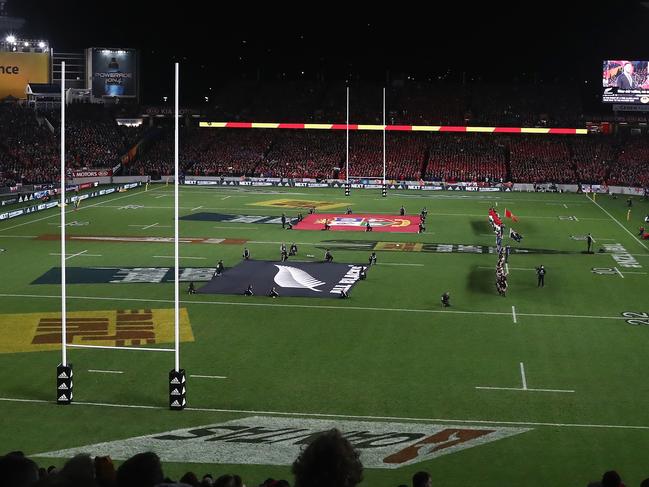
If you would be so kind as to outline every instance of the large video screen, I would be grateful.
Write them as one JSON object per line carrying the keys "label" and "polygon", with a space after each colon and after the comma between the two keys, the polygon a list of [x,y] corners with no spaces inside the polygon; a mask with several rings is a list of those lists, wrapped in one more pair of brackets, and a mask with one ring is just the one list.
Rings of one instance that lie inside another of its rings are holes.
{"label": "large video screen", "polygon": [[619,60],[607,60],[603,62],[603,103],[632,104],[649,104],[649,61]]}
{"label": "large video screen", "polygon": [[120,49],[90,48],[89,53],[89,83],[94,97],[137,97],[138,76],[137,69],[137,51],[132,49]]}

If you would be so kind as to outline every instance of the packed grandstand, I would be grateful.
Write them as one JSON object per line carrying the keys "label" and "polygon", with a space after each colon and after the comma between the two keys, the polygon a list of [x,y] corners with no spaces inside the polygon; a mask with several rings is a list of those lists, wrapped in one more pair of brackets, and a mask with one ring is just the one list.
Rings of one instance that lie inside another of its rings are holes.
{"label": "packed grandstand", "polygon": [[[644,187],[649,186],[649,142],[626,130],[614,134],[556,135],[409,133],[388,133],[386,145],[386,175],[388,179],[456,182],[575,183]],[[267,84],[257,90],[236,86],[223,89],[212,108],[199,110],[183,119],[180,160],[182,172],[188,176],[243,176],[328,179],[345,177],[346,142],[344,131],[202,129],[197,126],[200,120],[319,122],[344,122],[344,91],[321,86],[291,86]],[[505,90],[477,85],[469,91],[464,87],[445,87],[443,96],[420,87],[388,90],[388,124],[436,124],[482,126],[579,127],[598,117],[574,116],[582,111],[574,100],[580,98],[559,88],[531,86]],[[113,108],[77,102],[69,107],[66,126],[67,162],[69,170],[85,168],[119,168],[116,174],[162,176],[173,173],[173,140],[170,119],[162,117],[145,118],[143,124],[135,127],[116,123],[118,118],[139,116],[147,107],[132,106]],[[0,107],[0,123],[3,127],[3,137],[0,143],[0,186],[56,182],[58,171],[58,128],[60,123],[58,110],[38,110],[13,103],[2,103]],[[350,133],[349,148],[350,177],[374,177],[382,175],[383,144],[381,132],[359,132]],[[381,123],[379,91],[359,88],[353,92],[351,117],[352,123]],[[642,122],[643,116],[631,114],[632,122]],[[139,150],[131,157],[124,157],[137,144]],[[551,97],[553,101],[551,108],[543,102]]]}

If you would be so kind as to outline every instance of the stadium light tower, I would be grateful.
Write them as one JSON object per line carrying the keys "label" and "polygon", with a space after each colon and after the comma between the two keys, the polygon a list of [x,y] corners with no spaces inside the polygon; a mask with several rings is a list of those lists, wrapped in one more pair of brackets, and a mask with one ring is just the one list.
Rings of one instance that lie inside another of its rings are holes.
{"label": "stadium light tower", "polygon": [[6,38],[6,42],[10,44],[14,44],[16,43],[16,39],[15,35],[11,34],[9,34]]}

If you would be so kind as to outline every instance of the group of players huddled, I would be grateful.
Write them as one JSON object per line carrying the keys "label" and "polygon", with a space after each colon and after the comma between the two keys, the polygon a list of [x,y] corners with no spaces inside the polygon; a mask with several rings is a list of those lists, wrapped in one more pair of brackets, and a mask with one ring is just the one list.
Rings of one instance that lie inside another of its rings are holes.
{"label": "group of players huddled", "polygon": [[[510,244],[503,247],[503,237],[505,226],[496,210],[492,206],[489,210],[489,219],[496,236],[496,250],[498,257],[496,268],[496,288],[500,296],[506,297],[508,285],[508,274],[506,266],[511,250]],[[522,241],[522,236],[510,228],[509,237],[518,242]]]}

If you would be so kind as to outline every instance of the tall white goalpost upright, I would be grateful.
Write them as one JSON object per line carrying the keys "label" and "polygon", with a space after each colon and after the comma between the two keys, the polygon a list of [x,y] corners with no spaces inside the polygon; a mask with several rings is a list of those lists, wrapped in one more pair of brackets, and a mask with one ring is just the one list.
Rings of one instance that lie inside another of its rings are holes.
{"label": "tall white goalpost upright", "polygon": [[350,191],[349,168],[349,85],[346,88],[346,174],[345,195],[349,197]]}
{"label": "tall white goalpost upright", "polygon": [[174,78],[175,85],[174,108],[174,340],[175,344],[174,353],[175,358],[174,367],[169,373],[169,407],[173,410],[183,410],[186,406],[186,377],[185,370],[180,368],[180,318],[179,295],[179,63],[175,63]]}
{"label": "tall white goalpost upright", "polygon": [[382,189],[382,196],[385,197],[387,196],[386,175],[386,89],[384,86],[383,91],[383,131],[382,129],[383,135],[383,166]]}
{"label": "tall white goalpost upright", "polygon": [[66,184],[65,149],[65,128],[66,124],[65,117],[66,106],[65,91],[65,83],[66,69],[65,62],[61,62],[61,100],[60,113],[61,117],[60,138],[60,188],[59,190],[61,238],[60,246],[61,250],[61,331],[62,356],[61,362],[57,367],[57,404],[71,404],[73,396],[73,377],[72,365],[67,362],[67,322],[66,291],[66,223],[65,206]]}

